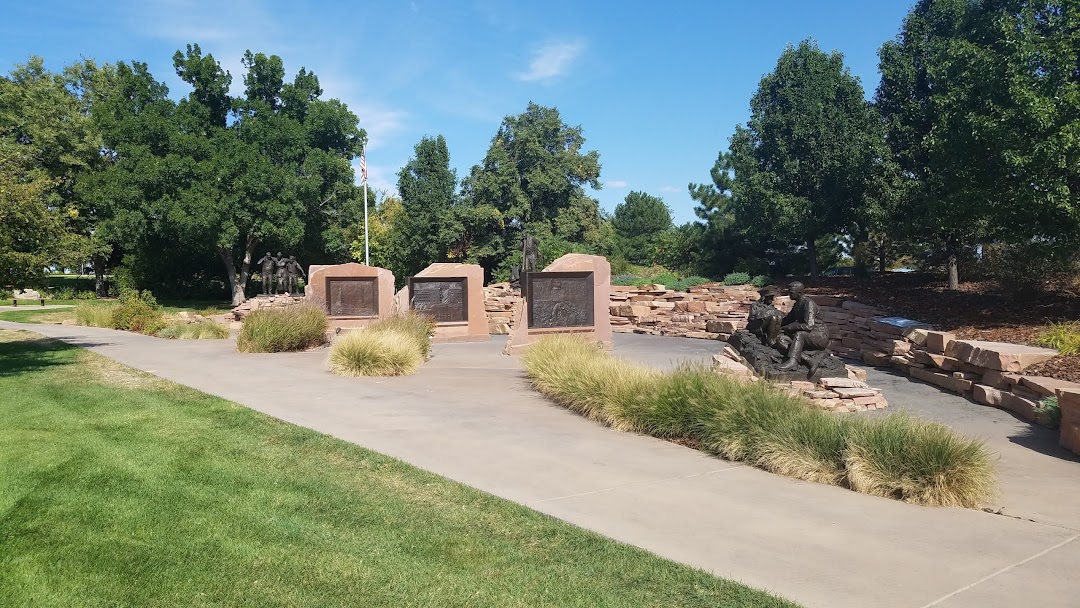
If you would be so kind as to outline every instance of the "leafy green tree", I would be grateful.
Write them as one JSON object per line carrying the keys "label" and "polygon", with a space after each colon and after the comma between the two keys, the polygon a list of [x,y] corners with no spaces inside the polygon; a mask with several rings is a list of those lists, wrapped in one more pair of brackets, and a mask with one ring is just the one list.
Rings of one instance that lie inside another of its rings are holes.
{"label": "leafy green tree", "polygon": [[92,61],[84,60],[70,66],[58,74],[45,70],[41,57],[31,57],[26,64],[17,65],[8,78],[0,78],[0,137],[6,146],[18,146],[18,150],[10,147],[6,155],[8,175],[21,174],[36,188],[42,184],[48,184],[43,201],[51,215],[61,222],[47,231],[48,256],[36,259],[36,263],[78,266],[94,257],[97,252],[92,238],[95,214],[83,204],[76,187],[77,178],[100,167],[102,163],[102,138],[90,118],[91,91],[102,73]]}
{"label": "leafy green tree", "polygon": [[189,252],[195,257],[214,254],[224,266],[233,303],[243,302],[256,248],[334,250],[336,257],[348,254],[344,229],[356,207],[356,193],[350,160],[358,153],[365,137],[354,115],[338,100],[323,101],[316,76],[302,69],[291,84],[284,83],[281,58],[248,52],[245,56],[244,96],[235,98],[227,95],[232,78],[211,55],[204,55],[197,44],[173,56],[176,72],[193,90],[176,105],[166,98],[167,89],[151,77],[144,65],[118,66],[119,87],[126,93],[101,106],[100,120],[109,135],[107,145],[114,157],[109,175],[86,187],[101,199],[110,198],[121,208],[115,214],[143,263],[160,256],[162,246]]}
{"label": "leafy green tree", "polygon": [[[403,219],[404,206],[400,198],[388,195],[382,191],[376,191],[372,199],[376,201],[370,210],[368,232],[371,265],[392,269],[403,256],[396,248],[401,242],[395,238],[396,225]],[[351,238],[349,249],[351,259],[363,262],[365,257],[363,221],[355,223],[349,233]],[[395,270],[395,275],[398,279],[403,277]]]}
{"label": "leafy green tree", "polygon": [[55,257],[55,242],[63,232],[62,219],[55,208],[50,207],[49,202],[56,184],[42,168],[27,168],[31,164],[26,146],[5,137],[0,140],[0,287],[11,285],[18,287],[40,286],[44,284],[45,267]]}
{"label": "leafy green tree", "polygon": [[461,211],[464,238],[457,248],[468,260],[479,262],[499,277],[508,276],[511,267],[520,263],[520,245],[523,233],[530,232],[540,240],[542,256],[546,258],[569,249],[595,250],[605,246],[610,233],[604,226],[597,201],[587,196],[583,187],[600,188],[600,165],[597,151],[581,152],[585,141],[580,126],[572,127],[564,123],[557,109],[530,103],[523,114],[506,117],[495,136],[482,164],[474,166],[463,184],[463,199],[468,208]]}
{"label": "leafy green tree", "polygon": [[881,81],[875,102],[885,119],[888,140],[896,162],[908,182],[902,203],[909,239],[934,243],[944,254],[951,289],[959,287],[959,261],[964,249],[992,239],[1015,242],[1068,240],[1077,236],[1080,223],[1080,149],[1077,126],[1080,122],[1080,69],[1075,62],[1080,48],[1080,12],[1073,2],[921,0],[911,9],[897,38],[880,48]]}
{"label": "leafy green tree", "polygon": [[394,250],[398,257],[392,267],[397,275],[404,278],[413,275],[432,263],[448,260],[451,250],[462,231],[454,211],[457,203],[457,174],[451,169],[448,148],[444,137],[440,135],[434,138],[425,137],[414,147],[415,154],[399,172],[398,189],[402,203],[402,213],[394,222],[392,235],[396,245]]}
{"label": "leafy green tree", "polygon": [[823,53],[813,41],[805,40],[796,47],[789,46],[781,55],[773,72],[764,77],[751,101],[751,117],[745,126],[737,126],[730,147],[734,177],[731,209],[739,225],[747,231],[775,240],[779,245],[801,244],[806,247],[812,276],[818,275],[816,241],[824,235],[843,231],[857,219],[857,211],[864,205],[873,175],[884,152],[879,124],[860,84],[844,66],[841,53]]}
{"label": "leafy green tree", "polygon": [[670,211],[662,199],[642,192],[632,191],[625,197],[624,202],[616,206],[610,221],[617,238],[618,250],[628,261],[638,264],[647,264],[653,261],[658,236],[672,227],[672,220]]}

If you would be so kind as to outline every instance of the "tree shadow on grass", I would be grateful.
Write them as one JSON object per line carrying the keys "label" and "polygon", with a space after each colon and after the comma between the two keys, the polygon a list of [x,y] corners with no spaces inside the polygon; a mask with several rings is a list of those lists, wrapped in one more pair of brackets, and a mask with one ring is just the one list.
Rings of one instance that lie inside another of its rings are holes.
{"label": "tree shadow on grass", "polygon": [[23,373],[31,372],[69,364],[71,360],[60,353],[73,350],[79,347],[49,338],[37,338],[28,340],[6,341],[0,341],[0,377],[13,376]]}

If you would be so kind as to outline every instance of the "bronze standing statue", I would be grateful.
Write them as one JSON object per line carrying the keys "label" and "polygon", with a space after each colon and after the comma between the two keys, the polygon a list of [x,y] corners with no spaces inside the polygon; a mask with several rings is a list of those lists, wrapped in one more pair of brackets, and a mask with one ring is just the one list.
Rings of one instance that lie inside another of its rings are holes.
{"label": "bronze standing statue", "polygon": [[295,295],[298,291],[299,279],[302,275],[306,280],[306,274],[301,266],[294,256],[290,255],[287,262],[286,267],[288,286],[288,293]]}
{"label": "bronze standing statue", "polygon": [[277,260],[268,251],[256,264],[260,264],[260,274],[262,281],[262,295],[270,295],[273,284],[273,280],[275,272]]}
{"label": "bronze standing statue", "polygon": [[539,254],[538,249],[538,241],[530,234],[526,233],[523,237],[523,256],[522,273],[537,271],[538,258]]}
{"label": "bronze standing statue", "polygon": [[287,278],[287,271],[286,269],[288,261],[279,250],[276,256],[275,261],[276,268],[275,279],[274,294],[277,294],[279,290],[286,291],[288,290]]}
{"label": "bronze standing statue", "polygon": [[529,234],[525,233],[522,240],[522,263],[520,267],[515,267],[511,270],[510,281],[512,289],[520,289],[520,284],[521,278],[524,273],[537,271],[538,259],[539,259],[538,242],[536,238]]}

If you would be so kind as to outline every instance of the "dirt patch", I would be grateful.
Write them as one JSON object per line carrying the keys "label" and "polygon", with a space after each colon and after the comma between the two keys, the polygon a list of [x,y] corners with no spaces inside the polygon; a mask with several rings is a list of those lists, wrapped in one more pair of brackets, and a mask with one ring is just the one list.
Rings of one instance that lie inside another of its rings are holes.
{"label": "dirt patch", "polygon": [[112,387],[127,389],[162,390],[168,389],[171,383],[152,375],[120,364],[99,354],[83,351],[82,356],[82,364],[79,380],[96,383]]}

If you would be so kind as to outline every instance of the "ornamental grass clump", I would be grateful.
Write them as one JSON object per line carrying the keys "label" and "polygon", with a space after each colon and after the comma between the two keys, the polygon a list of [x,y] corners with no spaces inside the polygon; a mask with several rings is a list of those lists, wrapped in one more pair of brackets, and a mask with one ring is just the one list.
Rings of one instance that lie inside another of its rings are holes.
{"label": "ornamental grass clump", "polygon": [[1073,355],[1080,354],[1080,322],[1069,322],[1065,323],[1055,323],[1039,334],[1035,341],[1038,345],[1056,349],[1063,355]]}
{"label": "ornamental grass clump", "polygon": [[432,319],[409,312],[393,316],[375,323],[365,328],[349,332],[336,339],[332,345],[327,360],[327,367],[333,373],[344,376],[398,376],[413,374],[430,355],[431,341],[435,326]]}
{"label": "ornamental grass clump", "polygon": [[283,308],[255,310],[246,316],[237,338],[237,348],[240,352],[259,353],[283,352],[305,350],[325,343],[328,321],[326,313],[319,307],[307,304],[302,304]]}
{"label": "ornamental grass clump", "polygon": [[229,330],[224,326],[213,321],[204,320],[192,323],[177,323],[166,327],[157,333],[158,337],[170,339],[224,339],[229,337]]}
{"label": "ornamental grass clump", "polygon": [[113,327],[112,320],[112,312],[116,304],[109,303],[79,302],[75,307],[74,311],[76,324],[82,326],[109,328]]}
{"label": "ornamental grass clump", "polygon": [[524,367],[535,388],[561,405],[615,428],[688,442],[705,451],[789,477],[842,486],[861,492],[923,505],[976,507],[993,496],[995,480],[991,456],[981,442],[958,436],[945,426],[899,415],[871,419],[838,415],[819,410],[765,382],[747,382],[713,372],[701,365],[686,365],[665,373],[610,356],[577,336],[553,336],[536,343],[523,357]]}

